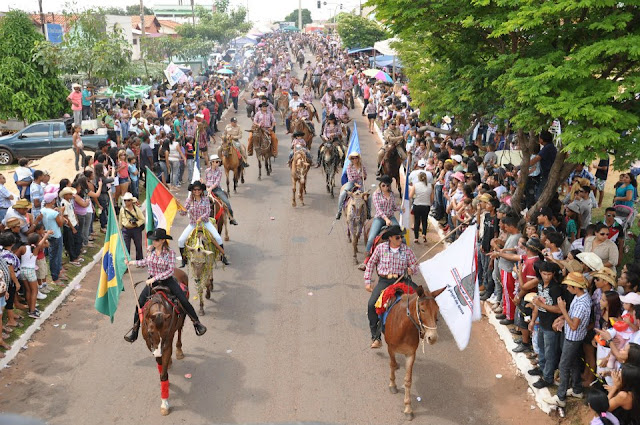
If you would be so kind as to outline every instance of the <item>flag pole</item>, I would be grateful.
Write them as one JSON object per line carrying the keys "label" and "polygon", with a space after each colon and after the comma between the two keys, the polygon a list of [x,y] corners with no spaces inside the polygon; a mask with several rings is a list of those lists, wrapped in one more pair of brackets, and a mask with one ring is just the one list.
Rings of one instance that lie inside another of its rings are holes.
{"label": "flag pole", "polygon": [[473,218],[474,217],[471,217],[460,224],[455,228],[448,233],[437,242],[418,258],[417,262],[418,262],[428,254],[437,246],[441,243],[443,242],[451,235],[464,225],[468,224]]}
{"label": "flag pole", "polygon": [[[122,233],[119,222],[118,217],[116,214],[112,196],[111,192],[108,192],[110,203],[111,211],[113,215],[118,231],[118,236],[123,253],[129,253],[125,249]],[[142,310],[139,303],[138,297],[133,280],[131,272],[129,265],[129,260],[124,264],[126,264],[129,277],[130,277],[130,281],[136,303],[140,323],[142,323]]]}

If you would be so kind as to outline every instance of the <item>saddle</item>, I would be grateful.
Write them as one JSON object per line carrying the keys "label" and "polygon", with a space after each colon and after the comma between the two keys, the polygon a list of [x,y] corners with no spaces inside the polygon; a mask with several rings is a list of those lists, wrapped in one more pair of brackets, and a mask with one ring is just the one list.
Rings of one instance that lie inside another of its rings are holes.
{"label": "saddle", "polygon": [[[145,308],[149,303],[152,299],[154,295],[160,295],[171,307],[178,315],[184,314],[184,310],[182,306],[177,297],[173,294],[169,288],[163,285],[158,285],[151,288],[150,294],[143,308],[143,312]],[[189,289],[183,283],[179,282],[180,288],[184,291],[188,300],[189,294]]]}
{"label": "saddle", "polygon": [[375,305],[376,309],[376,312],[381,320],[382,332],[384,332],[387,317],[393,306],[399,302],[404,294],[414,294],[416,290],[401,281],[388,287],[383,291]]}
{"label": "saddle", "polygon": [[211,207],[211,211],[215,211],[214,207],[216,203],[219,207],[218,211],[213,218],[214,218],[215,222],[214,225],[219,221],[226,208],[226,204],[218,197],[213,193],[210,193],[211,198],[210,199]]}

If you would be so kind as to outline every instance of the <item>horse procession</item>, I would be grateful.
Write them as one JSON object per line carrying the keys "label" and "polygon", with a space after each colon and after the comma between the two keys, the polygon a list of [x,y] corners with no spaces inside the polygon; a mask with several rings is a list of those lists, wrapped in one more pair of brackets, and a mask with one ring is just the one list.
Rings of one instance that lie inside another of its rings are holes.
{"label": "horse procession", "polygon": [[[340,185],[335,223],[345,214],[346,239],[353,248],[353,261],[364,273],[365,289],[371,293],[367,307],[372,349],[381,348],[381,337],[384,332],[390,360],[389,391],[396,393],[397,354],[406,355],[404,411],[407,419],[413,419],[410,394],[416,350],[421,340],[433,345],[437,340],[438,306],[434,300],[442,290],[432,293],[412,281],[411,276],[417,272],[417,259],[409,247],[403,243],[402,232],[394,215],[399,207],[391,187],[394,179],[401,194],[399,169],[406,155],[400,146],[399,131],[393,128],[385,132],[385,143],[378,153],[377,188],[374,192],[366,186],[367,173],[359,148],[356,129],[349,114],[354,108],[353,75],[357,65],[326,40],[301,35],[266,37],[264,47],[255,50],[256,77],[246,90],[251,93],[244,98],[250,128],[241,128],[235,115],[224,129],[217,152],[210,155],[201,179],[195,179],[188,187],[189,194],[180,212],[190,221],[177,240],[182,262],[178,265],[177,255],[169,246],[169,229],[156,228],[146,235],[151,242],[146,258],[126,263],[147,268],[149,278],[137,301],[133,326],[124,339],[133,344],[141,330],[147,347],[155,359],[161,382],[161,415],[169,415],[169,372],[175,338],[176,360],[186,357],[182,347],[182,331],[186,317],[191,319],[197,336],[203,336],[207,330],[198,317],[205,314],[205,301],[212,298],[216,270],[231,265],[224,246],[230,239],[227,225],[236,225],[230,198],[245,181],[245,171],[250,157],[255,155],[258,165],[258,180],[262,180],[263,164],[267,179],[275,173],[272,165],[278,154],[277,125],[283,126],[291,139],[288,157],[292,189],[291,207],[304,206],[309,173],[315,167],[321,169],[327,194],[334,200],[335,186]],[[197,312],[189,300],[189,279],[194,282],[199,303]],[[360,240],[365,246],[366,259],[358,261]],[[380,276],[375,286],[370,279],[374,271]],[[296,61],[303,78],[299,79],[293,65]],[[242,142],[244,132],[248,133],[246,149]],[[315,153],[313,143],[317,136],[320,140]],[[322,111],[317,111],[314,101],[319,101]],[[213,137],[207,143],[217,142]],[[222,180],[225,175],[225,191]]]}

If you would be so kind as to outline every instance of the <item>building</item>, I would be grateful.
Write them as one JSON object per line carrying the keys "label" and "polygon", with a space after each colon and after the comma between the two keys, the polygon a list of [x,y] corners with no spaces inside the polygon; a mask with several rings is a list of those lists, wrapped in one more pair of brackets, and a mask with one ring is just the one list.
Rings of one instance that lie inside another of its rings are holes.
{"label": "building", "polygon": [[[150,34],[160,33],[162,27],[159,21],[156,16],[152,15],[145,15],[144,18],[144,29],[145,33],[152,33]],[[126,18],[130,19],[130,26],[138,31],[142,31],[140,23],[140,16],[130,16]]]}
{"label": "building", "polygon": [[[183,2],[188,4],[161,4],[155,5],[152,9],[157,19],[162,20],[171,20],[180,23],[192,23],[193,21],[194,10],[192,10],[190,3],[186,0]],[[215,11],[215,7],[213,3],[206,4],[196,4],[195,7],[202,7],[209,11]],[[196,17],[196,23],[197,21],[197,15]]]}

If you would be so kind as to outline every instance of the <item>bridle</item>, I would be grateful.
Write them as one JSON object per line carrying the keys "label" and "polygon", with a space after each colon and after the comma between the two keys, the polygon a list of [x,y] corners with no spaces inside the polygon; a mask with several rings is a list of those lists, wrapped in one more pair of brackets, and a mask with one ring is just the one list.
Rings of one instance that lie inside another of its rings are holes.
{"label": "bridle", "polygon": [[409,296],[407,296],[407,303],[406,310],[407,316],[419,332],[419,337],[421,340],[425,338],[426,334],[426,330],[437,330],[437,325],[433,327],[428,326],[422,322],[420,314],[419,305],[419,300],[434,300],[435,302],[435,297],[428,295],[426,295],[421,297],[419,296],[416,297],[416,310],[417,322],[413,317],[410,311]]}

